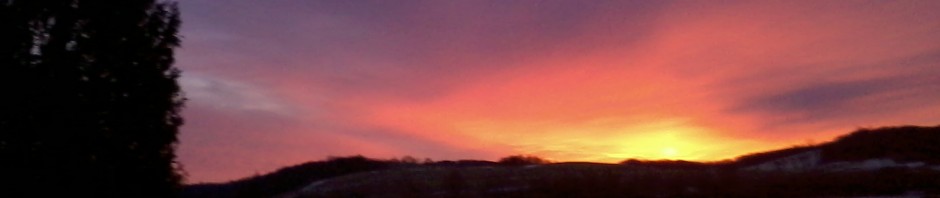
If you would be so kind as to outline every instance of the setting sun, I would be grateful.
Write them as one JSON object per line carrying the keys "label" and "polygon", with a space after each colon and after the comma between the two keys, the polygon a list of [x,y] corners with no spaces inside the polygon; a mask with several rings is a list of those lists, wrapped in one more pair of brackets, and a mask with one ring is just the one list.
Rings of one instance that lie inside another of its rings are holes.
{"label": "setting sun", "polygon": [[[715,161],[733,158],[743,152],[766,149],[775,145],[761,144],[757,141],[737,139],[704,127],[699,127],[689,119],[666,119],[654,120],[641,117],[625,118],[610,118],[572,122],[562,125],[550,123],[511,119],[496,121],[487,118],[500,116],[501,114],[470,116],[472,114],[436,114],[432,117],[406,117],[401,115],[428,115],[428,113],[418,113],[432,106],[409,107],[405,106],[389,111],[394,112],[410,112],[406,114],[393,114],[377,117],[381,123],[389,123],[388,127],[406,128],[400,123],[410,123],[412,127],[416,125],[424,125],[433,128],[408,128],[412,131],[447,131],[452,137],[459,135],[457,139],[441,139],[449,144],[467,147],[484,144],[508,145],[504,149],[512,150],[516,153],[520,153],[536,155],[557,161],[591,161],[616,163],[626,159]],[[432,123],[459,123],[452,125],[436,125]],[[503,108],[501,112],[513,111],[513,108]],[[487,107],[470,107],[479,110]],[[425,125],[417,121],[430,122]]]}
{"label": "setting sun", "polygon": [[667,148],[663,148],[662,153],[662,157],[667,158],[672,158],[676,156],[678,154],[678,150],[674,148],[670,147],[665,147]]}
{"label": "setting sun", "polygon": [[671,160],[688,160],[713,161],[733,157],[737,152],[730,152],[735,148],[746,148],[755,149],[753,144],[749,144],[745,141],[737,140],[731,140],[727,138],[717,137],[700,128],[679,125],[682,123],[666,123],[635,128],[638,130],[646,130],[647,132],[628,133],[632,135],[622,137],[621,142],[617,152],[610,155],[613,159],[621,159],[632,158],[652,160],[664,159]]}

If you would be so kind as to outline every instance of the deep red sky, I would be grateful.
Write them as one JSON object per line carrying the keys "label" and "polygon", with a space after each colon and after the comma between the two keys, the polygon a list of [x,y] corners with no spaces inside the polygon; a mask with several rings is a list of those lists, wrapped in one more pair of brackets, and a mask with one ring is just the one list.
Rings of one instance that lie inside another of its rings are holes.
{"label": "deep red sky", "polygon": [[513,154],[533,154],[554,160],[616,162],[628,158],[706,160],[720,160],[755,151],[823,141],[863,126],[940,125],[940,1],[642,1],[410,1],[182,0],[184,47],[177,51],[177,66],[184,70],[181,82],[189,100],[183,114],[186,120],[178,153],[192,183],[227,181],[307,161],[356,154],[385,159],[407,155],[437,159],[494,159]]}

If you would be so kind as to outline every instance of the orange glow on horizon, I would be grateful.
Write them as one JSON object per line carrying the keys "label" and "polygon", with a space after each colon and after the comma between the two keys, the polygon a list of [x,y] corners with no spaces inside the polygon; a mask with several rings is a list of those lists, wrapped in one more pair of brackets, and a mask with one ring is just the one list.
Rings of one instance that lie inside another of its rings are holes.
{"label": "orange glow on horizon", "polygon": [[[584,56],[542,60],[515,67],[521,69],[501,73],[457,90],[451,94],[431,101],[407,102],[373,107],[372,122],[386,128],[394,128],[411,136],[424,137],[459,148],[487,148],[503,155],[518,154],[530,154],[556,161],[586,161],[616,163],[627,159],[711,161],[730,159],[749,152],[781,147],[788,143],[767,141],[759,136],[743,136],[731,130],[746,127],[740,124],[729,126],[720,122],[702,122],[712,120],[715,112],[726,108],[727,102],[697,90],[709,84],[692,79],[684,79],[662,70],[663,63],[659,57],[627,53],[628,60],[620,53],[598,53]],[[537,65],[539,70],[530,70]],[[493,159],[503,156],[489,156]]]}

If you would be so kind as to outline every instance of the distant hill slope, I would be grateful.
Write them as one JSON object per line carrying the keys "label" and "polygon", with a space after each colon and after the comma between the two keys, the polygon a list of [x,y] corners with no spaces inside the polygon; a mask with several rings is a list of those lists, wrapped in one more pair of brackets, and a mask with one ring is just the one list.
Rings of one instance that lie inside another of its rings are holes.
{"label": "distant hill slope", "polygon": [[272,197],[301,188],[313,182],[358,173],[391,169],[406,169],[420,166],[429,167],[467,167],[496,166],[497,162],[477,160],[441,161],[419,165],[415,162],[392,160],[382,160],[372,159],[361,156],[352,156],[348,157],[333,157],[324,161],[315,161],[287,167],[266,174],[249,177],[224,183],[196,184],[185,186],[182,194],[183,198],[228,198],[233,197],[237,198]]}
{"label": "distant hill slope", "polygon": [[293,190],[315,181],[354,173],[386,169],[403,166],[404,164],[370,159],[360,156],[354,156],[352,157],[332,158],[325,161],[310,162],[293,166],[283,168],[268,174],[260,175],[220,184],[198,184],[186,186],[181,197],[206,197],[217,198],[240,197],[272,197],[279,194]]}
{"label": "distant hill slope", "polygon": [[887,127],[872,129],[861,129],[846,135],[841,136],[832,141],[816,145],[800,146],[784,149],[745,155],[737,158],[734,163],[737,168],[760,166],[766,166],[770,163],[776,163],[782,166],[786,165],[792,168],[819,168],[817,166],[864,162],[901,165],[908,164],[917,165],[915,164],[932,165],[940,164],[940,126],[930,127],[907,126]]}
{"label": "distant hill slope", "polygon": [[[422,164],[368,159],[360,156],[307,163],[289,167],[267,174],[221,184],[203,184],[187,186],[184,197],[623,197],[683,197],[788,197],[897,195],[907,193],[940,194],[940,127],[901,126],[859,130],[822,144],[802,146],[744,155],[731,162],[705,163],[678,161],[648,161],[628,160],[620,164],[576,163],[559,163],[543,165],[520,164],[512,166],[495,162],[474,160],[446,161]],[[749,170],[772,170],[754,172]]]}
{"label": "distant hill slope", "polygon": [[833,142],[825,144],[819,146],[822,150],[824,161],[856,161],[874,158],[886,158],[904,162],[920,161],[932,164],[936,164],[940,163],[940,126],[930,127],[904,126],[902,127],[887,127],[875,129],[862,129],[847,135],[838,138]]}

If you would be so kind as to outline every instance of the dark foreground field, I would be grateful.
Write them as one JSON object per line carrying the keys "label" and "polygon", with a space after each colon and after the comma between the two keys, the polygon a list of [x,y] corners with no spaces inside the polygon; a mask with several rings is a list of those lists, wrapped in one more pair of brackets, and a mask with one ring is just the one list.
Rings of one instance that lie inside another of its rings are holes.
{"label": "dark foreground field", "polygon": [[940,195],[940,172],[927,169],[883,169],[875,171],[833,172],[807,172],[795,173],[721,170],[716,168],[661,168],[626,165],[568,163],[509,167],[421,167],[360,173],[313,183],[297,191],[281,195],[281,197],[844,197],[867,196],[916,196]]}

